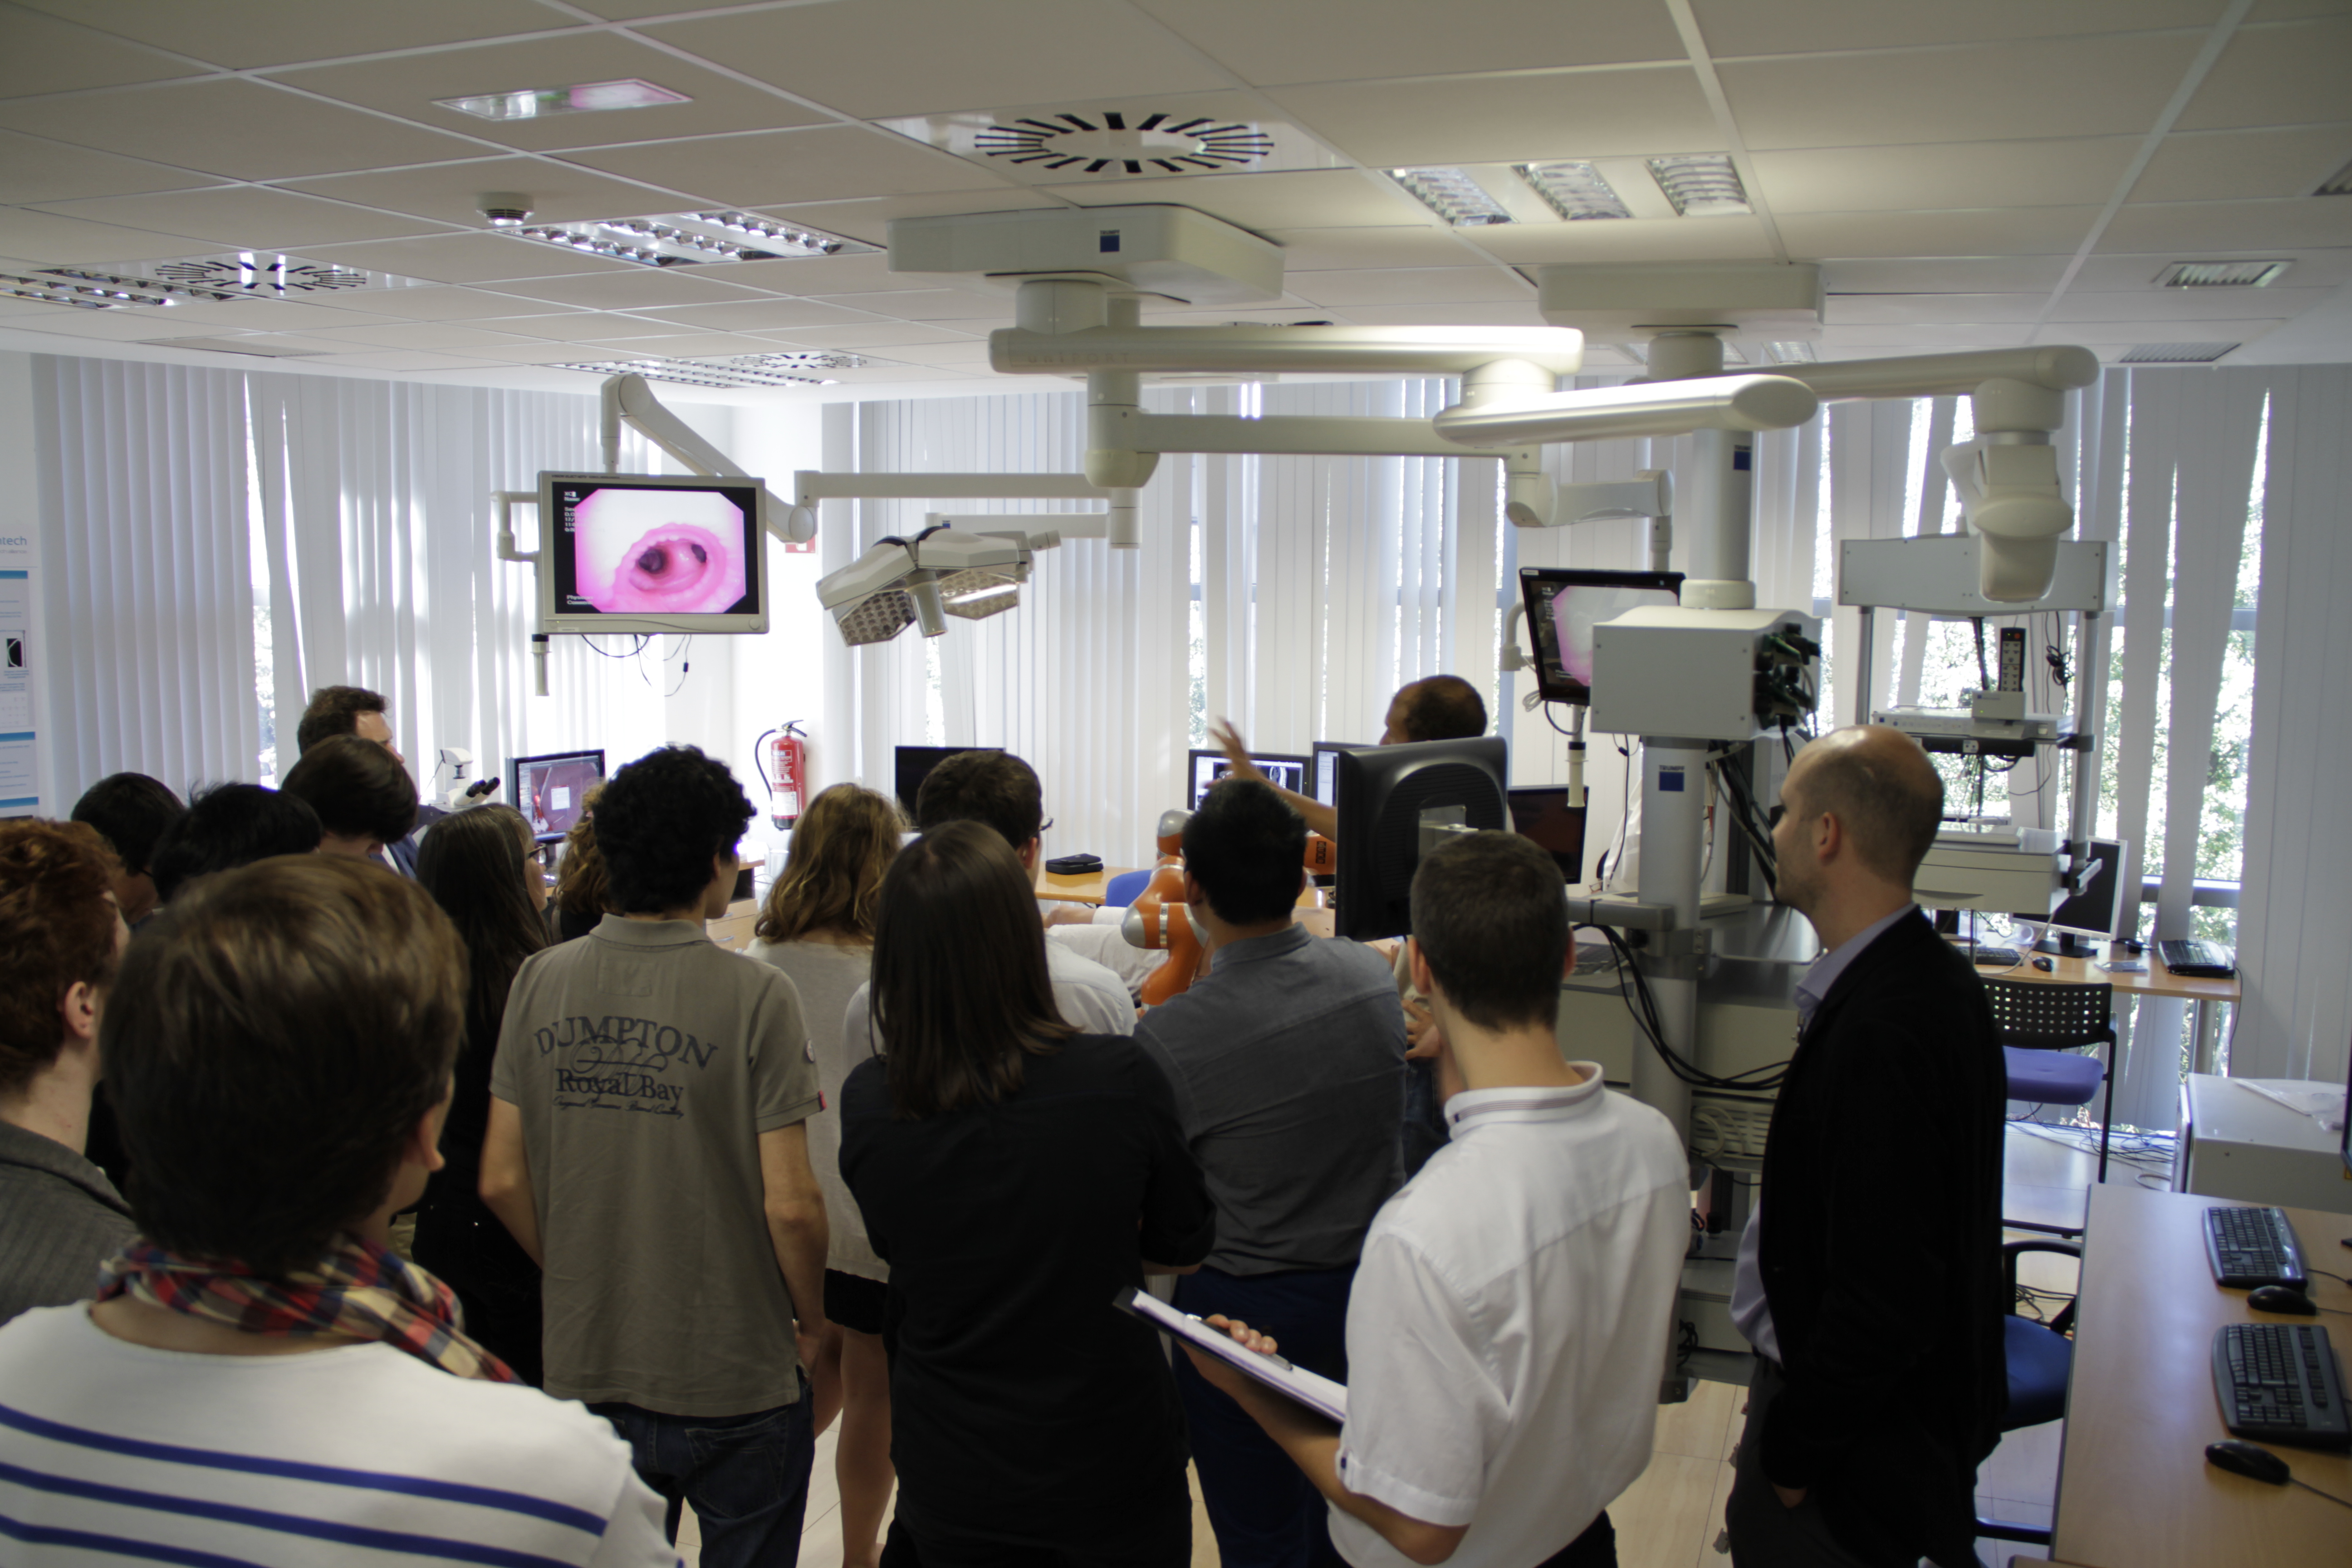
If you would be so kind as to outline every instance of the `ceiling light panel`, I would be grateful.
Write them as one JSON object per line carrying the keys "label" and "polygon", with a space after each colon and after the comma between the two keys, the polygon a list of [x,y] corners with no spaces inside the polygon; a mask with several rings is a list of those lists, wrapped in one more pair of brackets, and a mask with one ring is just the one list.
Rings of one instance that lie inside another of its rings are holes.
{"label": "ceiling light panel", "polygon": [[89,282],[58,277],[41,277],[0,272],[0,297],[91,310],[110,310],[142,306],[169,306],[178,302],[167,293],[121,286],[113,282]]}
{"label": "ceiling light panel", "polygon": [[1290,122],[1265,115],[1262,105],[1235,94],[1181,94],[1163,97],[909,117],[881,121],[877,123],[1025,184],[1086,184],[1192,175],[1344,168],[1344,162]]}
{"label": "ceiling light panel", "polygon": [[1634,213],[1592,163],[1581,161],[1556,161],[1518,164],[1516,171],[1564,221],[1632,218]]}
{"label": "ceiling light panel", "polygon": [[2180,262],[2167,268],[2155,279],[2159,286],[2169,289],[2189,289],[2249,287],[2265,287],[2276,281],[2292,267],[2290,260],[2260,260]]}
{"label": "ceiling light panel", "polygon": [[2209,363],[2219,360],[2242,345],[2236,342],[2174,342],[2137,344],[2122,355],[2120,363]]}
{"label": "ceiling light panel", "polygon": [[63,292],[54,302],[88,305],[169,304],[180,300],[214,302],[245,300],[291,300],[330,294],[421,287],[418,279],[264,251],[240,251],[211,256],[121,264],[104,268],[62,267],[41,269],[41,277],[11,284],[16,297],[38,297],[21,290],[29,284]]}
{"label": "ceiling light panel", "polygon": [[535,119],[562,114],[632,110],[692,101],[688,96],[636,78],[552,88],[525,89],[433,100],[439,106],[484,120],[500,121]]}
{"label": "ceiling light panel", "polygon": [[1418,201],[1454,227],[1475,227],[1512,223],[1514,217],[1507,207],[1462,168],[1454,167],[1390,168],[1389,176]]}
{"label": "ceiling light panel", "polygon": [[736,261],[767,261],[874,252],[878,247],[773,218],[735,211],[715,211],[643,218],[614,218],[566,224],[529,224],[501,227],[499,232],[573,251],[652,267],[672,267]]}
{"label": "ceiling light panel", "polygon": [[698,359],[657,357],[556,363],[551,367],[605,376],[633,373],[653,381],[712,388],[737,389],[749,387],[834,384],[835,380],[821,372],[866,369],[880,363],[859,355],[845,353],[776,353]]}
{"label": "ceiling light panel", "polygon": [[1727,154],[1697,154],[1651,158],[1646,161],[1652,174],[1679,216],[1689,217],[1752,215],[1753,209],[1737,171]]}

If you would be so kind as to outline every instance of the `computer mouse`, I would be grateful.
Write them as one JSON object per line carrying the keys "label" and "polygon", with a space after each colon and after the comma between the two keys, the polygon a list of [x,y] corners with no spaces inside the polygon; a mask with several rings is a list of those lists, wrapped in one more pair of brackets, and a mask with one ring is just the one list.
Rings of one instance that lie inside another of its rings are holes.
{"label": "computer mouse", "polygon": [[2054,964],[2052,959],[2045,956],[2033,958],[2032,965],[2035,970],[2047,973],[2054,972]]}
{"label": "computer mouse", "polygon": [[2227,1439],[2209,1444],[2205,1449],[2206,1459],[2219,1468],[2273,1485],[2284,1486],[2291,1478],[2290,1467],[2284,1459],[2255,1444],[2239,1439]]}
{"label": "computer mouse", "polygon": [[2319,1309],[2305,1294],[2283,1285],[2273,1284],[2256,1288],[2248,1293],[2248,1305],[2255,1310],[2279,1314],[2310,1317],[2317,1315]]}

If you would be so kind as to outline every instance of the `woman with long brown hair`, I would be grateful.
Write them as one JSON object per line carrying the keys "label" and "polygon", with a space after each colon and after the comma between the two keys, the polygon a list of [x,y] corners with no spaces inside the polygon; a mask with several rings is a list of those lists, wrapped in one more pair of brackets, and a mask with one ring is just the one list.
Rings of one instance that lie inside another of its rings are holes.
{"label": "woman with long brown hair", "polygon": [[1150,1271],[1180,1271],[1204,1258],[1213,1239],[1214,1210],[1181,1131],[1168,1080],[1129,1038],[1077,1034],[1055,1008],[1030,880],[1001,835],[978,822],[952,822],[899,852],[883,883],[875,935],[871,1018],[882,1056],[853,1069],[842,1092],[842,1171],[877,1253],[889,1261],[893,1431],[900,1489],[884,1560],[1120,1564],[1141,1568],[1190,1563],[1191,1523],[1182,1415],[1156,1333],[1110,1303]]}
{"label": "woman with long brown hair", "polygon": [[606,869],[595,838],[593,813],[604,787],[599,784],[584,792],[582,813],[564,837],[551,906],[554,918],[551,937],[556,942],[572,941],[594,930],[608,910]]}
{"label": "woman with long brown hair", "polygon": [[785,972],[799,993],[823,1099],[821,1110],[806,1121],[810,1163],[824,1194],[831,1230],[824,1281],[826,1335],[812,1374],[814,1430],[821,1434],[837,1412],[842,1419],[835,1465],[842,1510],[845,1568],[872,1568],[892,1484],[888,1376],[881,1339],[887,1268],[875,1254],[838,1170],[840,1092],[850,1066],[845,1048],[844,1022],[850,998],[869,978],[877,901],[883,878],[898,849],[905,825],[895,803],[876,792],[845,783],[817,794],[793,829],[785,871],[773,882],[759,918],[750,954]]}

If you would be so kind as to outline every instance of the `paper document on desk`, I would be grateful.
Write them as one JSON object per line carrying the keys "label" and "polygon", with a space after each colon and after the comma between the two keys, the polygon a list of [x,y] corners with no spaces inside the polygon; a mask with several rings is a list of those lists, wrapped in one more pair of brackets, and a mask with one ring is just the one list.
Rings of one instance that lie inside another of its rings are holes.
{"label": "paper document on desk", "polygon": [[2326,1131],[2340,1131],[2344,1127],[2347,1111],[2346,1089],[2319,1080],[2231,1079],[2231,1082],[2315,1121]]}
{"label": "paper document on desk", "polygon": [[1346,1385],[1294,1365],[1278,1355],[1263,1354],[1244,1348],[1223,1331],[1209,1327],[1199,1318],[1183,1312],[1139,1289],[1122,1291],[1112,1303],[1158,1328],[1224,1360],[1255,1380],[1333,1421],[1343,1424],[1347,1416]]}

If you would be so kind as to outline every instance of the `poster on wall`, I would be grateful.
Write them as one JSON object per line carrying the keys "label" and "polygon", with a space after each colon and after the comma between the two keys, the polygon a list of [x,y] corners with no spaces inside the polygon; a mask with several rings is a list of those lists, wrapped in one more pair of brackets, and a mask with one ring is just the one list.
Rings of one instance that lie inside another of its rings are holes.
{"label": "poster on wall", "polygon": [[0,537],[0,816],[33,816],[40,806],[33,677],[32,589],[29,541]]}

